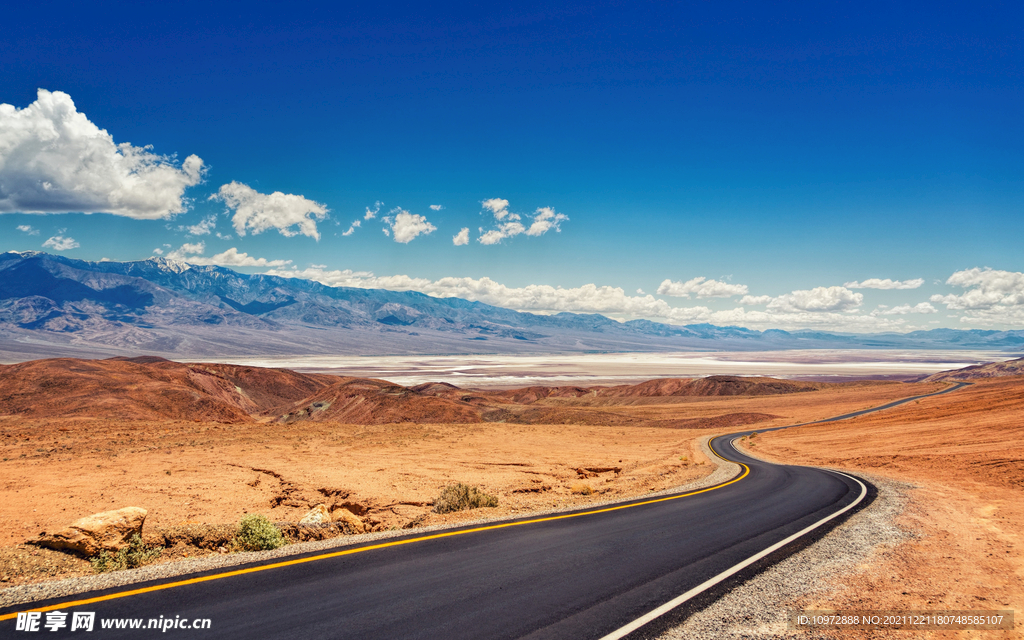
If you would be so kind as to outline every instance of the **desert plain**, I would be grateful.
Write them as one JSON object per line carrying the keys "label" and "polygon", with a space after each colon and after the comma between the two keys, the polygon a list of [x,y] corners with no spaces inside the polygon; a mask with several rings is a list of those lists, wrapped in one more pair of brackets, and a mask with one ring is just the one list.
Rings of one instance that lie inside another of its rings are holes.
{"label": "desert plain", "polygon": [[[644,495],[682,485],[710,474],[715,466],[701,452],[699,440],[709,435],[811,422],[947,388],[951,377],[935,376],[913,383],[875,380],[835,383],[721,376],[693,379],[659,379],[631,385],[464,389],[436,382],[406,388],[386,381],[223,364],[175,363],[157,358],[98,360],[53,359],[0,367],[0,579],[10,585],[92,573],[88,560],[25,543],[85,515],[132,505],[147,509],[146,532],[199,531],[199,535],[162,538],[169,547],[157,562],[218,553],[202,542],[202,530],[230,527],[244,514],[259,513],[278,523],[295,523],[318,504],[356,514],[362,531],[380,531],[530,513]],[[1024,377],[1004,366],[998,378],[980,374],[964,389],[859,418],[760,434],[743,445],[754,455],[785,463],[821,465],[911,483],[910,504],[897,523],[913,535],[898,547],[878,549],[872,560],[835,585],[830,600],[795,603],[810,608],[1021,608],[1024,588],[1021,532],[1024,528]],[[498,497],[497,507],[438,515],[431,508],[442,489],[457,481]]]}

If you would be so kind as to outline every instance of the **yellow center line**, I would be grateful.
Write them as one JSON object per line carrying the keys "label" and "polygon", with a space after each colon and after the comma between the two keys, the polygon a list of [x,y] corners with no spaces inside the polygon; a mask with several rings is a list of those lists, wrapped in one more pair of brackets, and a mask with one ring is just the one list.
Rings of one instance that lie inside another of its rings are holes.
{"label": "yellow center line", "polygon": [[[736,463],[743,468],[743,472],[735,478],[720,484],[686,493],[647,500],[635,503],[619,505],[575,513],[550,516],[515,522],[508,522],[428,535],[402,540],[371,545],[236,570],[115,593],[79,600],[64,602],[58,604],[27,610],[43,612],[74,607],[221,579],[264,571],[396,546],[498,529],[560,520],[604,513],[679,499],[716,490],[738,482],[750,473],[749,467],[741,463]],[[12,619],[17,616],[17,612],[0,615],[0,621]],[[709,447],[716,456],[727,461],[711,445],[712,439],[709,443]]]}

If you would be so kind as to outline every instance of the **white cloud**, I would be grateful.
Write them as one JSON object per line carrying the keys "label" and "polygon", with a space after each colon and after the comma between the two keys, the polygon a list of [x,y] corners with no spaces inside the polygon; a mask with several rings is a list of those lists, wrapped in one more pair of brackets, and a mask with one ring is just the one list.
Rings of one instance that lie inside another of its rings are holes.
{"label": "white cloud", "polygon": [[644,318],[675,324],[709,323],[760,329],[778,328],[791,330],[810,329],[841,331],[906,331],[914,329],[901,317],[891,318],[865,314],[858,315],[826,311],[747,311],[742,308],[714,311],[705,306],[675,307],[651,295],[628,296],[621,288],[591,284],[570,288],[535,285],[513,288],[487,278],[450,277],[432,280],[404,275],[377,276],[370,272],[311,268],[303,269],[270,269],[267,274],[310,279],[331,286],[419,291],[435,297],[457,297],[517,310],[541,313],[568,312],[609,314],[627,319]]}
{"label": "white cloud", "polygon": [[892,290],[903,290],[916,289],[924,284],[924,279],[921,278],[903,281],[873,278],[858,282],[857,281],[845,283],[844,286],[851,289],[869,289]]}
{"label": "white cloud", "polygon": [[863,301],[863,294],[855,293],[844,287],[836,286],[829,287],[818,287],[808,290],[798,290],[775,298],[767,304],[768,311],[773,312],[795,313],[802,312],[829,312],[852,311],[861,305]]}
{"label": "white cloud", "polygon": [[689,298],[691,294],[699,298],[723,298],[738,295],[744,295],[748,293],[748,287],[744,285],[739,285],[718,281],[704,277],[696,277],[685,282],[676,282],[666,279],[662,282],[657,290],[657,294],[678,297]]}
{"label": "white cloud", "polygon": [[254,235],[269,229],[277,229],[281,235],[291,237],[300,234],[319,240],[320,236],[315,221],[326,219],[328,208],[324,205],[299,195],[276,192],[269,194],[261,194],[245,184],[234,181],[221,186],[217,194],[212,195],[209,199],[223,201],[229,209],[235,211],[232,221],[236,233],[243,237],[249,229]]}
{"label": "white cloud", "polygon": [[370,220],[375,219],[384,203],[380,201],[376,201],[374,207],[376,207],[372,210],[367,206],[364,215],[364,220]]}
{"label": "white cloud", "polygon": [[57,235],[49,238],[41,246],[51,248],[58,251],[64,251],[80,247],[80,244],[71,237],[65,237],[61,235]]}
{"label": "white cloud", "polygon": [[361,220],[354,220],[351,224],[348,230],[341,234],[346,237],[351,235],[354,233],[355,229],[361,227]]}
{"label": "white cloud", "polygon": [[987,267],[965,270],[956,272],[947,279],[946,284],[967,289],[963,294],[934,295],[930,297],[931,302],[944,304],[948,310],[963,312],[959,320],[965,323],[986,326],[998,326],[1002,325],[1019,326],[1024,325],[1024,273],[996,270]]}
{"label": "white cloud", "polygon": [[188,234],[193,236],[208,235],[216,228],[216,215],[210,215],[194,225],[182,225],[178,227],[179,231],[186,231]]}
{"label": "white cloud", "polygon": [[516,221],[521,218],[516,214],[512,214],[508,211],[509,201],[501,198],[491,198],[481,202],[482,207],[492,212],[493,215],[496,220],[501,221],[511,214]]}
{"label": "white cloud", "polygon": [[155,248],[152,253],[155,255],[161,256],[165,253],[164,252],[161,248]]}
{"label": "white cloud", "polygon": [[461,246],[469,244],[469,228],[465,227],[460,230],[459,233],[453,236],[453,244],[456,246]]}
{"label": "white cloud", "polygon": [[963,295],[933,295],[930,301],[944,303],[949,309],[960,310],[978,310],[989,309],[999,306],[1007,307],[1024,306],[1024,273],[995,270],[986,267],[982,269],[976,268],[956,272],[947,280],[946,284],[968,289]]}
{"label": "white cloud", "polygon": [[184,197],[185,190],[201,182],[205,169],[203,162],[198,156],[190,155],[181,164],[172,156],[164,156],[153,153],[150,146],[134,146],[127,142],[115,143],[111,134],[92,123],[84,114],[79,112],[69,94],[38,89],[37,100],[21,110],[7,103],[0,106],[0,213],[106,213],[138,219],[162,219],[187,211],[190,202]]}
{"label": "white cloud", "polygon": [[478,242],[487,245],[499,244],[503,239],[521,234],[525,231],[525,227],[518,221],[513,221],[502,224],[497,228],[484,232],[483,228],[478,229],[481,234],[478,238]]}
{"label": "white cloud", "polygon": [[740,303],[742,305],[765,305],[773,300],[772,296],[766,295],[754,296],[746,295],[741,298]]}
{"label": "white cloud", "polygon": [[431,204],[433,205],[429,205],[429,208],[434,211],[439,211],[444,209],[444,206],[439,204]]}
{"label": "white cloud", "polygon": [[167,258],[173,260],[187,260],[187,256],[194,254],[202,254],[205,250],[205,242],[201,241],[197,243],[185,243],[177,249],[167,253]]}
{"label": "white cloud", "polygon": [[169,253],[166,258],[183,261],[196,265],[212,265],[242,267],[285,267],[293,262],[290,260],[268,260],[264,258],[255,258],[233,247],[221,253],[210,257],[200,255],[205,251],[205,243],[201,242],[192,244],[186,243],[176,250]]}
{"label": "white cloud", "polygon": [[492,198],[481,202],[482,207],[492,213],[494,218],[498,223],[496,227],[486,231],[481,226],[478,242],[487,245],[499,244],[503,239],[513,237],[524,233],[530,236],[540,236],[552,229],[560,233],[560,223],[569,219],[566,215],[556,212],[552,207],[541,207],[536,210],[528,228],[521,221],[523,216],[509,211],[509,201],[501,198]]}
{"label": "white cloud", "polygon": [[642,288],[638,288],[636,291],[637,294],[642,295],[646,295]]}
{"label": "white cloud", "polygon": [[425,216],[411,213],[400,208],[395,208],[383,220],[391,229],[394,241],[400,243],[407,243],[422,234],[429,234],[436,230],[435,226],[428,222]]}
{"label": "white cloud", "polygon": [[939,312],[929,302],[922,302],[915,305],[905,304],[890,308],[880,304],[878,309],[871,314],[875,315],[896,315],[919,314],[929,314]]}
{"label": "white cloud", "polygon": [[34,228],[30,225],[18,225],[16,228],[20,231],[29,235],[39,235],[39,230]]}
{"label": "white cloud", "polygon": [[526,233],[528,236],[539,236],[552,229],[560,233],[560,223],[569,219],[566,215],[560,213],[556,213],[552,207],[542,207],[537,210],[532,223]]}

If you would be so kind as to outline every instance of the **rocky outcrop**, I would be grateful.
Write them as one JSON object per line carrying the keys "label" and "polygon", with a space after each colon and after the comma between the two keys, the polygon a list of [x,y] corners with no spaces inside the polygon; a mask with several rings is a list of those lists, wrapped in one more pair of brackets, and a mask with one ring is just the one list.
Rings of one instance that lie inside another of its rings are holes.
{"label": "rocky outcrop", "polygon": [[148,511],[142,508],[136,507],[127,507],[121,509],[97,513],[77,520],[64,529],[54,533],[43,532],[29,543],[53,549],[73,551],[87,557],[97,556],[102,551],[115,552],[127,546],[133,535],[140,534]]}
{"label": "rocky outcrop", "polygon": [[363,533],[367,530],[364,521],[346,508],[336,508],[331,514],[331,520],[345,525],[352,530],[353,533]]}
{"label": "rocky outcrop", "polygon": [[316,505],[299,520],[298,524],[302,525],[307,524],[315,524],[328,523],[332,520],[331,515],[326,506],[327,505],[321,503]]}

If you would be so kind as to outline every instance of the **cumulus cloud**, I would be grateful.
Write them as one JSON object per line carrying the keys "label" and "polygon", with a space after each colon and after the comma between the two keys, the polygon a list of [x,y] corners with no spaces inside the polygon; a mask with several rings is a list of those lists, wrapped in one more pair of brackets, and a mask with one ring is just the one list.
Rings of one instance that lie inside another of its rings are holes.
{"label": "cumulus cloud", "polygon": [[71,237],[65,237],[61,235],[57,235],[49,238],[41,246],[51,248],[58,251],[64,251],[80,247],[80,244]]}
{"label": "cumulus cloud", "polygon": [[444,209],[444,206],[439,204],[431,204],[433,205],[429,205],[429,208],[434,211],[439,211]]}
{"label": "cumulus cloud", "polygon": [[560,213],[556,213],[554,209],[550,207],[542,207],[537,210],[530,227],[526,230],[526,234],[530,236],[537,236],[542,235],[552,229],[560,233],[560,223],[569,219],[566,215]]}
{"label": "cumulus cloud", "polygon": [[34,228],[30,225],[18,225],[16,228],[20,231],[29,235],[39,235],[39,230]]}
{"label": "cumulus cloud", "polygon": [[161,248],[155,248],[152,253],[157,256],[161,256],[165,253],[164,252]]}
{"label": "cumulus cloud", "polygon": [[328,208],[324,205],[299,195],[276,192],[269,194],[263,194],[242,183],[234,181],[223,186],[210,199],[224,202],[228,209],[234,211],[232,223],[236,232],[240,237],[246,235],[247,230],[257,234],[269,229],[277,229],[282,236],[290,237],[300,234],[319,240],[320,236],[315,221],[326,219]]}
{"label": "cumulus cloud", "polygon": [[453,238],[453,244],[456,246],[461,246],[469,244],[469,227],[463,227]]}
{"label": "cumulus cloud", "polygon": [[903,290],[916,289],[924,284],[924,279],[920,278],[903,281],[873,278],[858,282],[856,281],[845,283],[844,286],[850,289],[869,289],[892,290]]}
{"label": "cumulus cloud", "polygon": [[745,295],[740,300],[740,305],[766,305],[773,299],[772,296],[766,295],[755,296]]}
{"label": "cumulus cloud", "polygon": [[693,294],[698,298],[724,298],[739,295],[744,295],[748,293],[748,286],[740,285],[718,281],[704,277],[696,277],[685,282],[677,282],[666,279],[660,284],[657,293],[661,295],[688,298]]}
{"label": "cumulus cloud", "polygon": [[507,216],[514,220],[520,220],[520,215],[509,212],[508,208],[510,204],[508,200],[500,198],[491,198],[481,202],[482,207],[487,210],[491,211],[495,219],[499,221],[504,220]]}
{"label": "cumulus cloud", "polygon": [[500,225],[496,228],[485,231],[482,227],[477,230],[482,234],[478,237],[478,242],[485,245],[492,245],[500,243],[503,239],[521,234],[525,231],[525,227],[518,221],[512,221]]}
{"label": "cumulus cloud", "polygon": [[370,207],[366,207],[364,216],[364,220],[370,220],[376,218],[381,209],[384,203],[380,201],[376,201],[373,209],[371,211]]}
{"label": "cumulus cloud", "polygon": [[504,239],[524,234],[531,236],[540,236],[552,229],[559,233],[561,222],[569,220],[568,216],[557,212],[551,207],[539,207],[532,216],[528,227],[522,223],[522,216],[509,210],[509,201],[501,198],[492,198],[481,202],[482,207],[493,215],[498,226],[485,231],[483,227],[479,228],[478,242],[485,245],[499,244]]}
{"label": "cumulus cloud", "polygon": [[0,213],[106,213],[138,219],[163,219],[187,211],[190,202],[184,197],[185,190],[200,183],[205,171],[203,160],[192,154],[179,163],[174,156],[158,155],[148,146],[135,146],[127,142],[115,143],[111,134],[100,128],[79,112],[68,93],[38,89],[37,100],[21,110],[7,103],[0,106]]}
{"label": "cumulus cloud", "polygon": [[205,242],[201,241],[196,243],[185,243],[179,248],[167,253],[167,258],[173,260],[186,260],[188,255],[197,254],[202,254],[205,250]]}
{"label": "cumulus cloud", "polygon": [[255,258],[233,247],[219,254],[209,257],[202,256],[205,250],[205,242],[185,243],[178,249],[168,253],[166,258],[184,261],[196,265],[212,265],[242,267],[284,267],[291,264],[292,260],[268,260],[264,258]]}
{"label": "cumulus cloud", "polygon": [[395,208],[383,220],[391,230],[388,234],[388,228],[384,229],[386,235],[393,235],[394,242],[407,243],[422,234],[429,234],[436,230],[435,226],[427,221],[425,216],[411,213],[400,208]]}
{"label": "cumulus cloud", "polygon": [[855,293],[844,287],[838,286],[818,287],[808,290],[798,290],[775,298],[768,303],[767,310],[773,312],[842,312],[854,310],[863,303],[863,294]]}
{"label": "cumulus cloud", "polygon": [[945,282],[948,285],[969,289],[962,295],[933,295],[930,301],[945,304],[949,309],[960,310],[976,310],[991,309],[998,306],[1007,307],[1024,306],[1024,273],[995,270],[987,267],[983,269],[976,268],[956,272]]}
{"label": "cumulus cloud", "polygon": [[188,235],[197,236],[210,234],[216,226],[216,215],[210,215],[194,225],[182,225],[178,227],[179,231],[186,231]]}
{"label": "cumulus cloud", "polygon": [[987,267],[970,269],[956,272],[948,278],[945,284],[967,289],[963,294],[934,295],[930,297],[931,302],[944,304],[948,310],[962,312],[960,318],[962,322],[986,326],[994,326],[1005,325],[1018,326],[1024,325],[1024,273],[991,269]]}
{"label": "cumulus cloud", "polygon": [[353,234],[356,228],[358,228],[362,225],[360,220],[354,220],[351,224],[348,230],[342,233],[342,236],[349,236]]}

